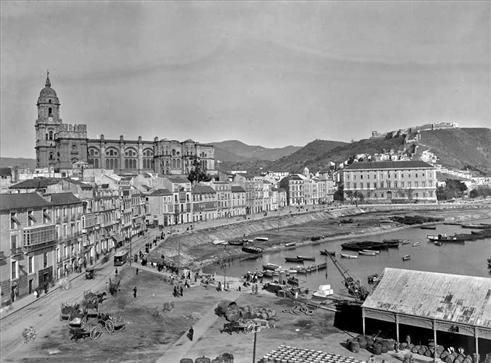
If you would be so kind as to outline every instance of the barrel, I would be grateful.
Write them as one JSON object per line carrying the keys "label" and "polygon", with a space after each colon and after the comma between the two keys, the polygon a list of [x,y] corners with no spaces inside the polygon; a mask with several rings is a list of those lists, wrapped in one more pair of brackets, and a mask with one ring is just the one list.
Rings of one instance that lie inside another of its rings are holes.
{"label": "barrel", "polygon": [[382,352],[382,344],[380,343],[375,343],[373,346],[373,353],[376,355],[380,355]]}
{"label": "barrel", "polygon": [[454,363],[463,363],[463,362],[465,358],[463,355],[459,354],[454,360]]}
{"label": "barrel", "polygon": [[350,340],[349,343],[349,350],[354,353],[358,353],[360,350],[360,343],[358,341],[354,340]]}
{"label": "barrel", "polygon": [[363,335],[359,335],[357,338],[357,340],[359,343],[360,348],[365,349],[367,346],[367,340]]}
{"label": "barrel", "polygon": [[387,341],[382,341],[381,343],[382,347],[381,351],[383,352],[381,353],[387,353],[389,350],[389,345]]}
{"label": "barrel", "polygon": [[193,363],[193,359],[187,358],[182,358],[180,361],[180,363]]}
{"label": "barrel", "polygon": [[194,361],[194,363],[211,363],[211,359],[207,357],[203,356],[202,357],[196,358]]}

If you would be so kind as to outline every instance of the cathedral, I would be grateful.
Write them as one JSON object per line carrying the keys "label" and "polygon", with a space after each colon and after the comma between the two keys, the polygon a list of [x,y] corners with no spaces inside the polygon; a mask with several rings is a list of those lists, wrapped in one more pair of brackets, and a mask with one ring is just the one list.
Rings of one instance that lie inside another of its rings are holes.
{"label": "cathedral", "polygon": [[63,123],[60,117],[60,102],[56,92],[51,86],[51,83],[48,72],[44,88],[41,91],[37,102],[38,116],[35,124],[36,136],[36,164],[38,168],[51,168],[56,171],[71,169],[80,162],[88,164],[89,168],[113,170],[117,173],[138,173],[144,171],[152,171],[162,174],[188,174],[198,162],[202,170],[209,174],[213,175],[217,173],[215,166],[214,146],[209,144],[201,144],[189,139],[183,142],[155,137],[153,141],[145,141],[140,137],[136,140],[125,140],[123,136],[118,139],[105,139],[103,134],[97,139],[88,139],[87,134],[87,124],[71,124]]}

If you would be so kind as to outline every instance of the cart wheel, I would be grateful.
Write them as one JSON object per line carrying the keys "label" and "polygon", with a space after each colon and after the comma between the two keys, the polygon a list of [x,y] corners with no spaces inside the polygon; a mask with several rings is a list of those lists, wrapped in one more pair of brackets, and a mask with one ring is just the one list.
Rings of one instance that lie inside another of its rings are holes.
{"label": "cart wheel", "polygon": [[100,338],[102,336],[103,332],[102,328],[98,326],[95,326],[90,332],[90,337],[92,340],[96,340]]}
{"label": "cart wheel", "polygon": [[114,323],[110,320],[106,320],[105,324],[105,328],[109,334],[113,334],[114,332]]}

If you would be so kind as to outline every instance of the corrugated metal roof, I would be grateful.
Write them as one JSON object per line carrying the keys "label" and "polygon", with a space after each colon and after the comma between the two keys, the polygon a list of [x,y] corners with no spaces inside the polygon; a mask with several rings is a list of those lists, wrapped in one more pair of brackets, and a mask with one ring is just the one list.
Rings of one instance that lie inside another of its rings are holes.
{"label": "corrugated metal roof", "polygon": [[56,193],[50,194],[51,197],[51,201],[53,205],[61,205],[74,204],[78,204],[82,202],[79,198],[76,197],[73,193],[69,192],[64,192],[66,193]]}
{"label": "corrugated metal roof", "polygon": [[19,194],[0,194],[0,211],[4,211],[20,209],[33,209],[47,207],[53,205],[36,193],[21,193]]}
{"label": "corrugated metal roof", "polygon": [[369,170],[376,169],[390,169],[413,168],[433,168],[433,166],[423,161],[417,160],[408,160],[406,161],[390,161],[368,162],[357,162],[350,165],[344,168],[344,170],[358,170],[371,169]]}
{"label": "corrugated metal roof", "polygon": [[450,274],[389,268],[385,268],[382,279],[373,292],[365,301],[362,307],[367,308],[406,314],[482,327],[491,328],[491,278]]}

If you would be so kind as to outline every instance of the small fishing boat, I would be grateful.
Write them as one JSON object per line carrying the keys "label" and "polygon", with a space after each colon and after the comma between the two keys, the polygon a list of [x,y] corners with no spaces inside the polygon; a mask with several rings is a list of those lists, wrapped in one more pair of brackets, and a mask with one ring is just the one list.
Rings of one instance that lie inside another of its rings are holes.
{"label": "small fishing boat", "polygon": [[228,244],[228,242],[224,240],[221,240],[217,239],[212,242],[215,245],[221,245]]}
{"label": "small fishing boat", "polygon": [[325,256],[332,255],[330,256],[335,256],[335,252],[333,251],[329,251],[326,249],[322,250],[320,252],[321,255]]}
{"label": "small fishing boat", "polygon": [[416,247],[422,244],[422,242],[418,241],[419,242],[414,242],[412,245],[412,247]]}
{"label": "small fishing boat", "polygon": [[363,250],[360,252],[368,252],[373,254],[374,252],[376,255],[380,254],[380,250]]}
{"label": "small fishing boat", "polygon": [[249,253],[255,254],[259,254],[263,253],[263,248],[256,246],[243,246],[242,249],[242,251]]}
{"label": "small fishing boat", "polygon": [[294,257],[285,257],[285,261],[289,263],[303,263],[304,260],[302,258]]}
{"label": "small fishing boat", "polygon": [[401,244],[404,245],[410,244],[410,241],[408,240],[402,240]]}
{"label": "small fishing boat", "polygon": [[273,276],[273,271],[271,270],[267,270],[263,271],[263,276],[266,277],[272,278]]}
{"label": "small fishing boat", "polygon": [[411,257],[410,255],[406,255],[402,257],[402,261],[408,261],[412,258]]}
{"label": "small fishing boat", "polygon": [[256,237],[255,236],[255,241],[268,241],[269,239],[268,237],[260,236]]}
{"label": "small fishing boat", "polygon": [[315,261],[315,257],[313,256],[297,256],[298,259],[301,259],[305,261]]}
{"label": "small fishing boat", "polygon": [[286,244],[283,246],[288,247],[294,247],[296,246],[296,242],[292,242],[288,243],[284,243]]}
{"label": "small fishing boat", "polygon": [[289,274],[294,275],[292,274],[297,274],[297,270],[295,269],[289,269],[287,270]]}
{"label": "small fishing boat", "polygon": [[377,254],[377,252],[376,251],[372,251],[362,250],[358,252],[360,254],[358,255],[371,256],[376,256]]}
{"label": "small fishing boat", "polygon": [[325,262],[323,263],[321,263],[316,266],[317,268],[317,270],[322,270],[327,268],[327,263]]}
{"label": "small fishing boat", "polygon": [[358,242],[349,242],[341,244],[342,249],[355,251],[366,250],[385,250],[389,248],[389,245],[382,242],[372,241],[360,241]]}
{"label": "small fishing boat", "polygon": [[308,271],[306,267],[297,267],[296,269],[298,274],[306,274]]}
{"label": "small fishing boat", "polygon": [[436,230],[436,226],[420,226],[420,229],[429,230]]}
{"label": "small fishing boat", "polygon": [[431,241],[452,242],[463,242],[467,239],[472,239],[469,237],[473,235],[471,234],[467,235],[463,234],[450,236],[439,234],[437,235],[427,235],[427,238]]}
{"label": "small fishing boat", "polygon": [[237,246],[242,246],[244,244],[244,240],[232,240],[228,241],[229,246],[230,245]]}
{"label": "small fishing boat", "polygon": [[264,264],[263,267],[264,270],[269,270],[273,271],[277,270],[281,268],[281,266],[276,264],[270,263],[266,263],[268,264]]}
{"label": "small fishing boat", "polygon": [[438,241],[434,241],[434,244],[437,246],[441,246],[444,244],[442,242]]}
{"label": "small fishing boat", "polygon": [[320,285],[316,291],[312,293],[313,298],[324,299],[330,298],[328,297],[332,295],[333,295],[333,289],[330,288],[332,287],[328,284],[329,285]]}
{"label": "small fishing boat", "polygon": [[357,259],[358,257],[357,255],[353,255],[341,253],[341,257],[343,258],[352,259]]}

